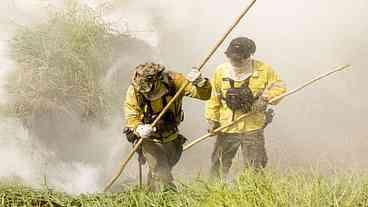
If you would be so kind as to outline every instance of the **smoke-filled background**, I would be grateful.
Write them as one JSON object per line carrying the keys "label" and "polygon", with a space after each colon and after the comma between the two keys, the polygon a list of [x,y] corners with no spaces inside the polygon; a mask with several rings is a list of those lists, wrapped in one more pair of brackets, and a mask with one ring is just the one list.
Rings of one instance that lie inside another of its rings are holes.
{"label": "smoke-filled background", "polygon": [[[289,0],[274,2],[260,0],[218,51],[204,70],[205,76],[210,76],[217,65],[225,61],[223,52],[230,39],[239,36],[247,36],[255,40],[257,47],[256,58],[272,65],[286,83],[289,89],[295,88],[304,82],[341,64],[352,64],[352,70],[338,73],[286,99],[275,108],[277,114],[271,126],[266,129],[267,145],[270,166],[289,169],[317,167],[322,170],[338,169],[345,170],[350,169],[367,170],[368,162],[365,158],[368,145],[367,136],[365,132],[365,117],[368,113],[368,102],[365,91],[367,87],[366,81],[368,64],[365,57],[368,53],[368,13],[368,1],[357,0],[353,3],[346,1],[312,0]],[[144,57],[133,48],[129,48],[132,52],[124,55],[110,71],[108,78],[119,69],[126,81],[122,81],[121,99],[124,95],[133,66],[139,62],[153,59],[166,65],[170,68],[184,73],[201,62],[228,27],[246,6],[251,3],[238,0],[230,1],[171,1],[167,0],[153,1],[106,1],[80,1],[96,9],[116,30],[127,32],[131,35],[146,42],[154,51],[151,58]],[[116,170],[120,160],[126,157],[130,147],[121,134],[121,129],[124,124],[121,114],[116,114],[108,126],[102,129],[93,126],[89,127],[89,135],[82,139],[79,135],[57,142],[58,146],[47,147],[46,143],[58,136],[50,134],[50,139],[46,140],[34,139],[29,133],[17,120],[6,118],[1,122],[0,143],[0,178],[20,181],[36,186],[42,183],[45,176],[49,185],[73,193],[99,191]],[[0,71],[3,78],[14,69],[14,64],[8,54],[8,42],[17,28],[45,21],[50,9],[62,9],[65,1],[17,0],[3,0],[0,6],[0,22],[2,30],[0,34]],[[206,174],[209,168],[212,142],[210,141],[198,145],[185,153],[175,170],[175,176]],[[190,139],[196,138],[206,133],[206,121],[204,117],[204,103],[187,99],[184,104],[185,120],[181,127],[182,133]],[[122,181],[135,182],[137,163],[133,160],[128,170],[122,177]],[[66,127],[59,129],[72,130],[82,127],[77,118],[59,124]],[[7,94],[2,90],[1,103],[7,102]]]}

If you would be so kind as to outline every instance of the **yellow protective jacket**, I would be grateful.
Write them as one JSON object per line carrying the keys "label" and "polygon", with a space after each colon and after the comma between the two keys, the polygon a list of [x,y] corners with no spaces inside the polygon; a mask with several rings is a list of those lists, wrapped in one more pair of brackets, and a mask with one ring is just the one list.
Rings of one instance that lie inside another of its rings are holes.
{"label": "yellow protective jacket", "polygon": [[[209,120],[219,122],[221,126],[231,123],[233,119],[233,111],[227,107],[225,101],[220,97],[225,96],[226,92],[230,87],[229,81],[223,81],[223,78],[230,78],[229,76],[231,67],[230,63],[224,63],[217,68],[213,76],[212,83],[212,94],[210,99],[207,103],[206,112],[206,118]],[[266,87],[269,87],[264,96],[269,100],[286,92],[286,88],[274,70],[268,65],[258,60],[254,60],[254,71],[249,80],[249,87],[254,95],[262,94]],[[223,130],[224,133],[243,133],[259,129],[263,127],[265,123],[265,114],[262,112],[257,112],[241,121]],[[236,111],[234,115],[235,119],[240,116],[243,112]],[[235,81],[235,87],[239,87],[244,81]]]}
{"label": "yellow protective jacket", "polygon": [[[143,124],[144,118],[144,113],[147,108],[141,108],[139,98],[142,94],[138,94],[131,84],[128,89],[123,108],[125,113],[126,127],[133,129],[135,129],[139,124]],[[177,123],[178,125],[182,120],[182,101],[184,96],[190,97],[203,100],[208,100],[211,96],[211,91],[212,87],[209,81],[207,81],[204,86],[200,87],[193,86],[190,82],[178,98],[174,102],[168,109],[175,114]],[[173,84],[175,88],[175,92],[179,90],[182,85],[186,83],[186,77],[179,73],[169,71],[165,74],[170,77]],[[165,107],[163,103],[163,99],[159,98],[150,102],[153,111],[158,114]],[[177,137],[177,133],[166,133],[166,135],[164,131],[162,139],[166,142],[173,140]],[[173,96],[167,96],[167,104]],[[159,84],[163,87],[166,85]]]}

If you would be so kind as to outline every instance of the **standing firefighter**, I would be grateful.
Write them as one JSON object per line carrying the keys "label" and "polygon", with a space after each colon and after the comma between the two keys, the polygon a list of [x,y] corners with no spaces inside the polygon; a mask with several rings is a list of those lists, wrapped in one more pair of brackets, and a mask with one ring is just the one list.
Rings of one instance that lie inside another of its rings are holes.
{"label": "standing firefighter", "polygon": [[206,116],[209,123],[209,133],[219,127],[230,123],[242,114],[252,112],[253,114],[241,121],[230,127],[226,128],[217,134],[217,138],[212,156],[212,166],[211,170],[212,176],[219,176],[227,174],[232,164],[232,160],[241,145],[243,158],[246,167],[251,167],[258,169],[265,167],[267,161],[267,157],[265,148],[264,131],[265,126],[271,121],[273,115],[271,109],[266,111],[269,100],[286,92],[286,89],[276,73],[272,70],[270,66],[260,61],[253,59],[252,56],[256,50],[255,42],[245,37],[239,37],[232,40],[225,53],[230,62],[219,65],[213,76],[212,84],[213,88],[211,98],[208,102]]}
{"label": "standing firefighter", "polygon": [[[179,160],[182,153],[183,145],[186,140],[178,131],[179,124],[183,121],[184,115],[182,109],[182,98],[186,96],[203,100],[208,100],[211,95],[211,85],[207,78],[202,78],[199,70],[194,69],[185,77],[181,74],[170,71],[166,71],[163,65],[151,63],[147,63],[137,66],[131,84],[128,89],[124,107],[125,111],[126,125],[125,131],[128,141],[133,143],[140,138],[144,139],[142,145],[141,151],[149,166],[148,181],[148,185],[152,191],[158,191],[165,187],[175,187],[173,183],[172,169]],[[173,97],[179,89],[188,80],[190,83],[170,107],[153,129],[150,125],[167,104]]]}

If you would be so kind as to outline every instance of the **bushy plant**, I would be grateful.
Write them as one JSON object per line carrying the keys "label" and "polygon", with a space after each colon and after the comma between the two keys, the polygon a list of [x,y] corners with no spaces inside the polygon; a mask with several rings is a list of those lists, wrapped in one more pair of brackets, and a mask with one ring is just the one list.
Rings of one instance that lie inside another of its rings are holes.
{"label": "bushy plant", "polygon": [[17,68],[11,75],[8,82],[8,88],[14,99],[15,110],[17,117],[24,119],[35,113],[46,113],[51,111],[74,112],[79,112],[83,119],[91,119],[102,118],[111,108],[111,99],[108,89],[103,87],[101,82],[112,63],[113,42],[121,38],[128,41],[129,37],[114,34],[109,25],[105,23],[91,9],[76,7],[71,7],[66,10],[52,14],[45,23],[28,27],[19,28],[11,42],[11,58],[15,61]]}
{"label": "bushy plant", "polygon": [[[53,147],[53,151],[75,150],[72,147],[78,143],[73,140],[80,140],[89,136],[91,126],[103,126],[108,122],[111,115],[119,112],[124,90],[129,84],[129,72],[137,64],[145,58],[152,56],[153,52],[152,48],[142,40],[138,40],[127,33],[116,31],[94,10],[74,3],[61,10],[57,10],[49,15],[47,19],[40,23],[18,28],[10,42],[10,55],[15,64],[16,68],[12,69],[7,81],[6,89],[9,95],[9,114],[19,119],[28,130],[32,136],[39,139],[49,147]],[[6,111],[7,107],[2,107],[0,111]],[[86,143],[79,142],[78,144],[85,145]]]}

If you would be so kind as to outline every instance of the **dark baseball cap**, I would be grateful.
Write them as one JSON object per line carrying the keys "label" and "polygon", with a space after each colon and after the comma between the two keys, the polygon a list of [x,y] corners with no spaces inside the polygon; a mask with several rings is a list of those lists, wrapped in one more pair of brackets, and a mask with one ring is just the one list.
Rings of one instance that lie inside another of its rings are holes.
{"label": "dark baseball cap", "polygon": [[242,57],[247,58],[252,54],[254,54],[256,50],[256,46],[254,41],[246,37],[239,37],[234,39],[230,42],[230,43],[225,53],[228,57]]}

